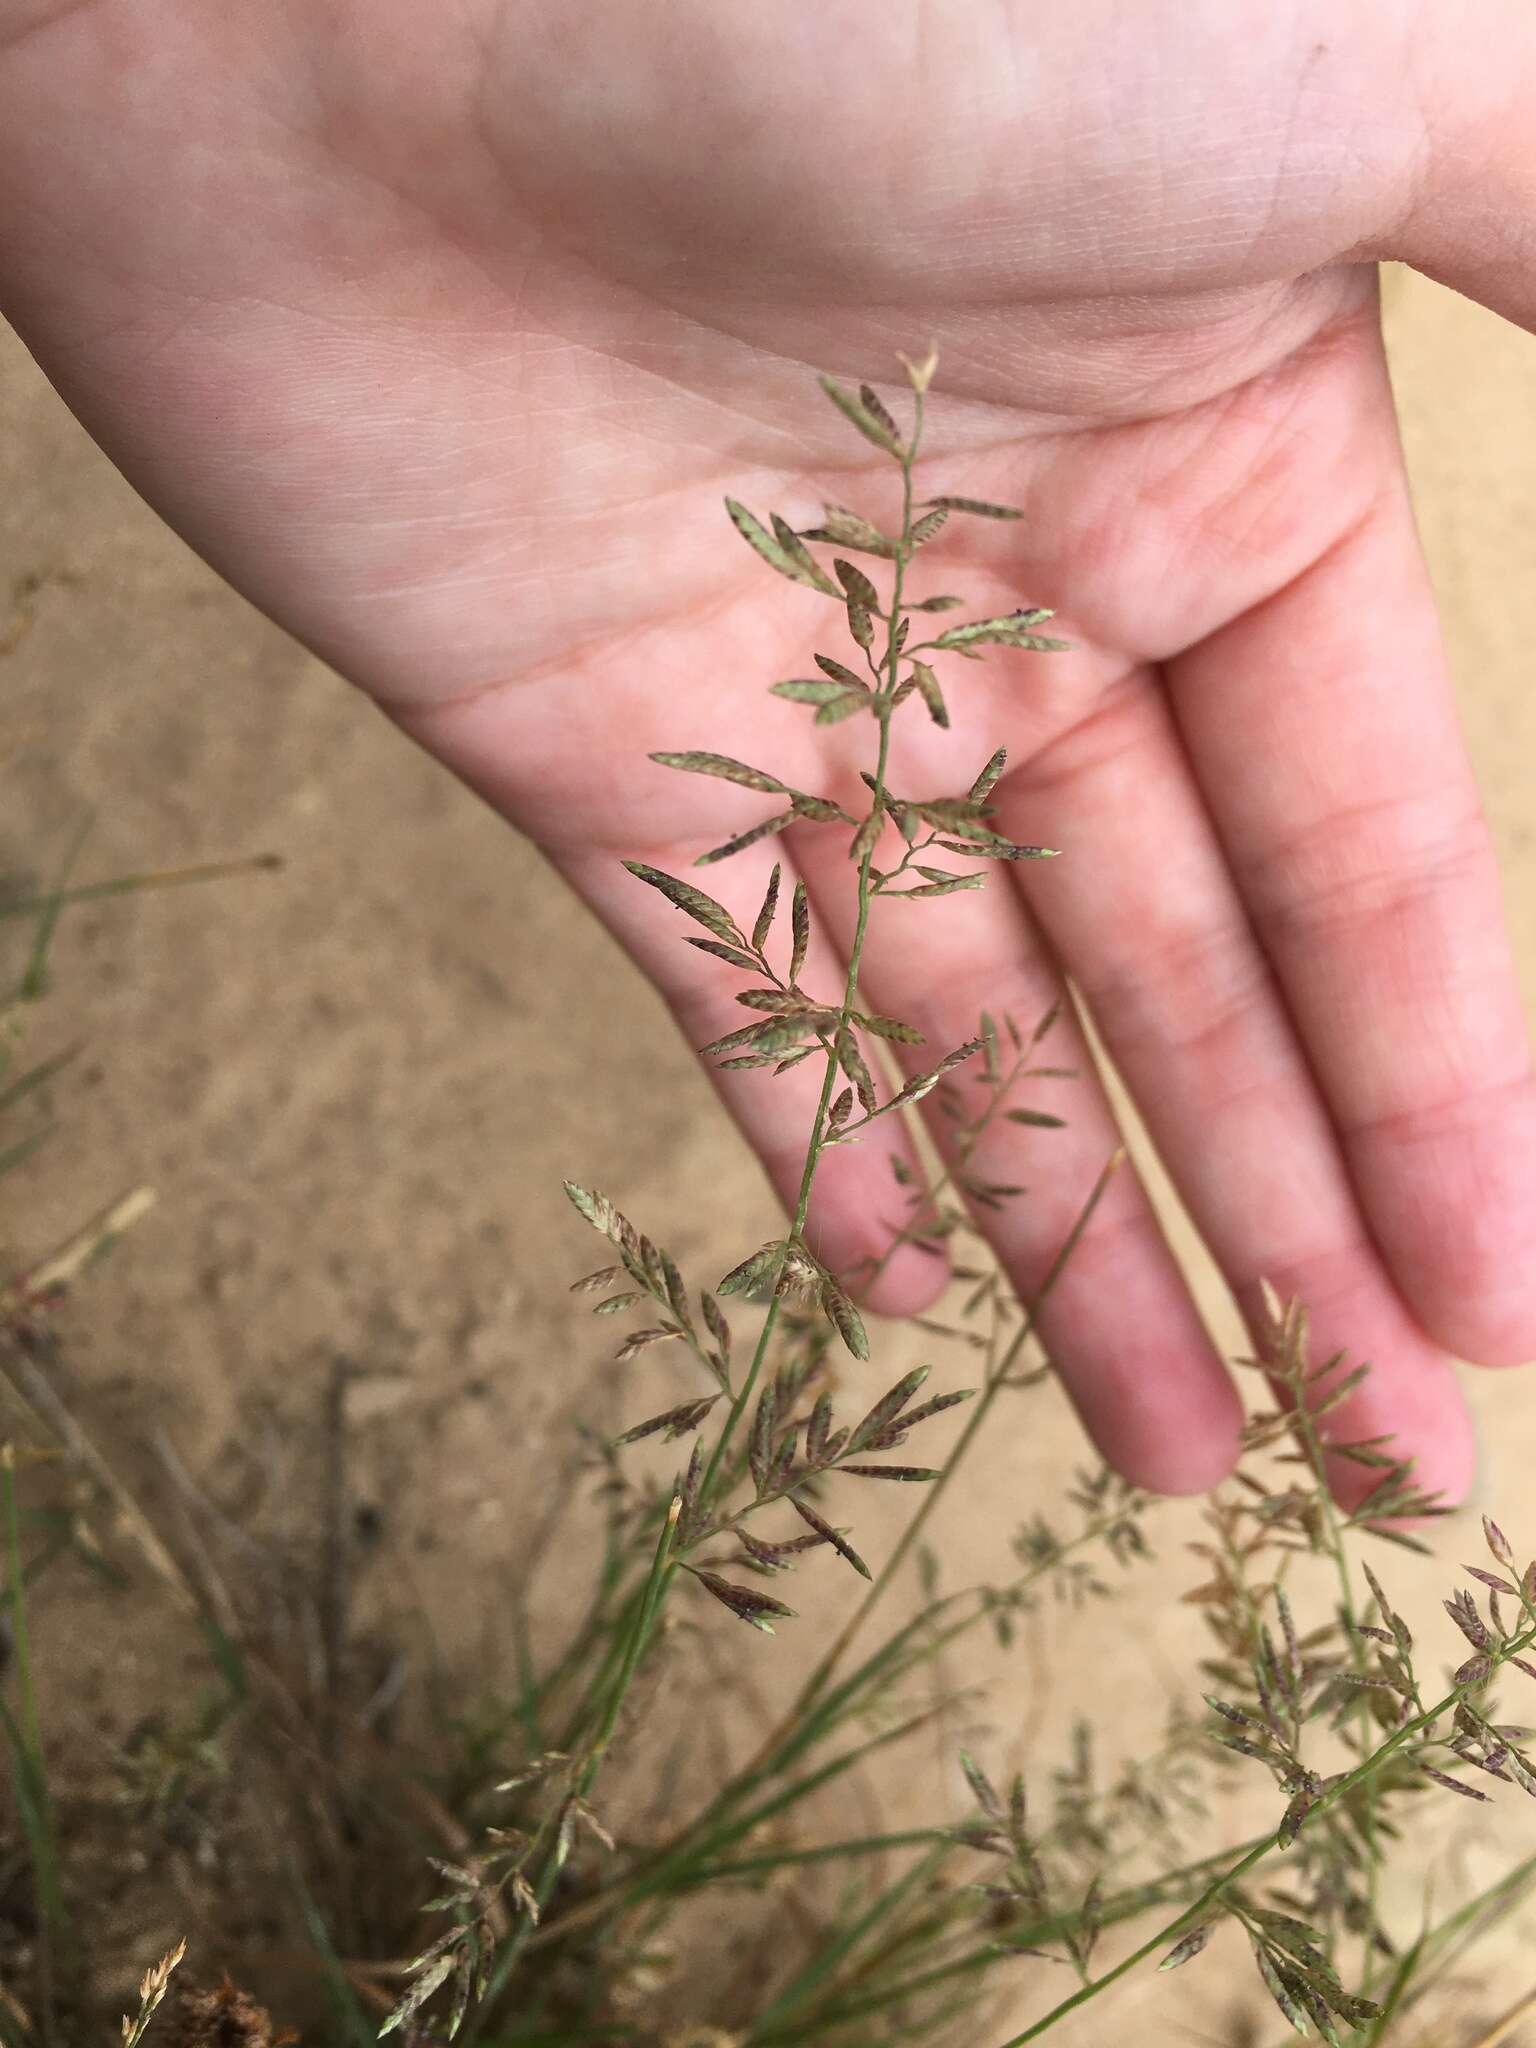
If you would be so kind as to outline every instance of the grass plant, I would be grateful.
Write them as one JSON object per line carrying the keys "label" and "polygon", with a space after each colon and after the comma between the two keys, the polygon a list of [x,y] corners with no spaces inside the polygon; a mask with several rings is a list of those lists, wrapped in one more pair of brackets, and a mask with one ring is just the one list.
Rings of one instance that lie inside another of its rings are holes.
{"label": "grass plant", "polygon": [[[989,1633],[1006,1649],[1041,1601],[1108,1602],[1127,1579],[1149,1600],[1168,1576],[1152,1555],[1159,1506],[1103,1470],[1082,1471],[1022,1518],[1006,1578],[953,1589],[943,1584],[944,1501],[1002,1411],[1046,1396],[1038,1317],[1120,1162],[1109,1157],[1033,1299],[1020,1299],[985,1247],[976,1217],[1025,1197],[974,1169],[978,1138],[998,1118],[1050,1134],[1071,1094],[1050,1055],[1054,1018],[980,1014],[971,1037],[893,1078],[886,1049],[921,1044],[912,1025],[868,1008],[859,973],[873,919],[943,916],[942,897],[984,886],[992,865],[1053,857],[998,834],[988,799],[1005,765],[1000,749],[940,796],[893,787],[891,733],[898,716],[946,723],[963,662],[1057,651],[1043,607],[962,619],[962,599],[916,588],[950,521],[1015,519],[1010,507],[918,491],[933,355],[909,364],[906,423],[869,387],[822,386],[852,429],[888,457],[900,515],[886,529],[840,505],[805,530],[728,500],[729,523],[764,566],[821,601],[849,644],[769,687],[791,715],[868,734],[860,805],[790,786],[770,768],[699,750],[656,755],[659,771],[716,777],[774,801],[771,814],[703,856],[704,869],[801,823],[845,837],[852,937],[841,987],[807,986],[812,908],[776,867],[750,926],[689,878],[629,864],[736,988],[745,1021],[701,1050],[724,1067],[776,1076],[808,1062],[821,1076],[793,1213],[782,1231],[703,1287],[602,1191],[568,1182],[573,1208],[604,1243],[603,1264],[574,1283],[625,1364],[653,1351],[677,1365],[674,1391],[648,1415],[589,1418],[580,1508],[595,1539],[591,1588],[560,1641],[520,1628],[517,1665],[482,1715],[460,1710],[427,1752],[402,1750],[338,1690],[296,1685],[220,1567],[192,1568],[60,1408],[36,1397],[37,1305],[123,1223],[116,1211],[0,1291],[5,1364],[38,1443],[85,1469],[156,1576],[208,1633],[222,1677],[221,1706],[162,1748],[182,1776],[135,1810],[155,1827],[221,1745],[277,1748],[303,1780],[284,1839],[290,1900],[328,2006],[305,2039],[720,2048],[961,2042],[1016,2048],[1078,2021],[1128,1977],[1241,1952],[1276,2028],[1347,2048],[1411,2041],[1425,2003],[1536,1883],[1536,1852],[1451,1909],[1404,1926],[1382,1878],[1427,1865],[1450,1809],[1536,1790],[1529,1732],[1496,1705],[1496,1688],[1536,1678],[1536,1563],[1486,1520],[1482,1559],[1444,1602],[1459,1661],[1446,1676],[1395,1603],[1390,1562],[1439,1511],[1384,1442],[1341,1442],[1334,1420],[1366,1367],[1312,1355],[1303,1306],[1269,1297],[1250,1361],[1254,1402],[1239,1476],[1204,1504],[1194,1601],[1211,1638],[1189,1699],[1152,1752],[1101,1770],[1092,1728],[1005,1779],[954,1744],[927,1823],[871,1830],[848,1825],[850,1785],[956,1720],[943,1663],[953,1644]],[[829,1151],[881,1139],[930,1095],[949,1118],[948,1165],[923,1176],[892,1159],[901,1244],[944,1246],[956,1279],[954,1306],[922,1329],[945,1363],[896,1373],[873,1401],[849,1401],[842,1360],[873,1364],[857,1277],[829,1271],[806,1235],[812,1195]],[[1,1461],[12,1660],[4,1721],[35,1904],[36,1964],[17,2038],[59,2040],[59,1962],[90,1921],[56,1812],[34,1689],[27,1593],[46,1540],[23,1523],[18,1451]],[[727,1655],[795,1661],[789,1704],[751,1724],[717,1773],[665,1775],[666,1702],[707,1697],[718,1635],[744,1625]],[[66,1069],[56,1052],[0,1085],[0,1171],[20,1171],[39,1132],[11,1127]],[[167,1990],[179,1951],[147,1974],[127,2042],[215,2040]],[[61,908],[84,893],[64,874],[52,891],[0,905],[32,931],[17,1003],[34,1003]],[[871,1545],[857,1525],[872,1486],[913,1502],[898,1534]],[[861,1582],[837,1626],[810,1625],[833,1571]],[[1339,1459],[1366,1469],[1371,1490],[1346,1511],[1327,1483]],[[723,1928],[743,1969],[702,1962]],[[334,1647],[346,1617],[316,1589]],[[1234,1839],[1224,1816],[1247,1807],[1258,1818]]]}

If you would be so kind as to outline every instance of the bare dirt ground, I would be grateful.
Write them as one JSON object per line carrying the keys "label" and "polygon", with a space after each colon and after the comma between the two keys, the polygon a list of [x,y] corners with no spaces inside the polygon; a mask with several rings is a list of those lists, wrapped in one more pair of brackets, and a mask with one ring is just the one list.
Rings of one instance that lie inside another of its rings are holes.
{"label": "bare dirt ground", "polygon": [[[525,845],[185,550],[115,476],[12,339],[0,348],[0,637],[13,582],[31,622],[0,665],[0,877],[44,883],[89,820],[77,873],[85,879],[273,850],[283,871],[80,907],[65,917],[34,1049],[84,1043],[54,1143],[2,1192],[5,1264],[25,1265],[125,1187],[151,1183],[159,1205],[58,1313],[67,1392],[86,1428],[181,1544],[212,1517],[260,1523],[264,1545],[301,1579],[327,1568],[327,1409],[338,1359],[367,1369],[347,1394],[351,1596],[358,1649],[392,1685],[398,1650],[471,1701],[509,1664],[509,1586],[569,1451],[573,1407],[613,1426],[603,1350],[564,1293],[592,1258],[558,1187],[566,1174],[605,1186],[703,1278],[770,1233],[771,1199],[654,997]],[[1396,276],[1389,297],[1394,359],[1421,519],[1505,870],[1526,986],[1536,996],[1536,572],[1536,345],[1432,286]],[[193,1699],[207,1657],[148,1573],[115,1590],[82,1570],[53,1575],[35,1616],[51,1751],[72,1782],[111,1800],[115,1756],[165,1690]],[[1114,1697],[1117,1738],[1156,1723],[1195,1655],[1197,1617],[1170,1605],[1187,1574],[1170,1533],[1167,1569],[1121,1613],[1048,1614],[1008,1664],[984,1655],[951,1677],[995,1676],[989,1706],[966,1708],[970,1733],[997,1753],[1058,1743],[1073,1712]],[[997,1562],[1009,1531],[1080,1456],[1073,1423],[1052,1397],[1038,1398],[949,1511],[943,1546],[956,1579]],[[123,1992],[227,1872],[230,1845],[193,1841],[170,1857],[128,1854],[103,1882]],[[1076,2039],[1243,2040],[1249,1978],[1236,1954],[1176,1997],[1165,1980],[1139,1983]],[[1535,1539],[1536,1382],[1473,1376],[1486,1449],[1485,1503]],[[952,1766],[934,1750],[867,1795],[894,1813],[958,1811]],[[1498,1867],[1482,1808],[1444,1816],[1439,1883]],[[1536,1973],[1509,1939],[1500,1971],[1468,1993],[1467,2011],[1491,2013]],[[784,1638],[731,1644],[733,1668],[761,1649],[749,1688],[777,1686],[772,1662],[805,1655]],[[1531,1808],[1504,1803],[1497,1840],[1532,1847]],[[570,1593],[558,1558],[541,1597],[548,1619]],[[1447,1558],[1474,1554],[1465,1522],[1441,1534]],[[260,1901],[226,1939],[260,1939]]]}

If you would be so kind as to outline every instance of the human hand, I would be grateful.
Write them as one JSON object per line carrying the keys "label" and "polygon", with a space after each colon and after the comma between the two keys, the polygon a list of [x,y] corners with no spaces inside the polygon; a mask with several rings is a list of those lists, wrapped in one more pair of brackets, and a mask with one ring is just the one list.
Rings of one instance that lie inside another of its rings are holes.
{"label": "human hand", "polygon": [[[1072,976],[1229,1284],[1251,1311],[1260,1275],[1310,1303],[1318,1347],[1373,1358],[1379,1370],[1338,1422],[1356,1435],[1395,1430],[1429,1486],[1466,1487],[1474,1450],[1446,1351],[1497,1364],[1536,1354],[1532,1082],[1490,850],[1460,739],[1404,481],[1376,314],[1374,259],[1401,254],[1530,325],[1536,310],[1514,228],[1530,215],[1536,36],[1511,7],[1438,22],[1407,6],[1235,5],[1208,24],[1172,1],[867,9],[845,0],[794,13],[664,4],[238,0],[200,14],[156,0],[0,0],[0,282],[6,309],[88,429],[192,545],[527,831],[654,979],[696,1044],[740,1021],[728,977],[688,949],[619,860],[675,869],[762,813],[742,791],[650,767],[651,749],[716,748],[836,797],[854,776],[857,744],[761,692],[828,644],[821,598],[770,578],[724,530],[722,494],[814,524],[823,496],[888,515],[889,468],[808,396],[808,367],[886,380],[895,346],[940,345],[939,427],[922,485],[1023,505],[1020,525],[948,530],[923,569],[983,611],[1055,603],[1076,651],[1049,659],[1002,654],[954,679],[952,731],[899,720],[890,775],[898,791],[958,790],[1002,741],[998,828],[1066,855],[926,911],[886,911],[866,953],[869,1002],[915,1023],[937,1051],[970,1036],[982,1005],[1033,1020]],[[1139,1482],[1179,1491],[1213,1482],[1233,1457],[1239,1408],[1141,1189],[1120,1174],[1052,1300],[1044,1332],[1095,1441]],[[1106,1096],[1085,1078],[1063,1133],[990,1135],[977,1169],[1031,1185],[993,1232],[1022,1289],[1037,1285],[1115,1138]],[[806,877],[818,916],[808,984],[834,986],[847,933],[846,832],[808,826],[712,871],[711,890],[749,917],[775,855]],[[883,1146],[833,1152],[807,1234],[832,1264],[882,1249],[894,1205]],[[797,1175],[810,1079],[721,1076],[722,1092],[783,1192]],[[875,1305],[910,1310],[932,1295],[933,1266],[909,1248],[889,1262]]]}

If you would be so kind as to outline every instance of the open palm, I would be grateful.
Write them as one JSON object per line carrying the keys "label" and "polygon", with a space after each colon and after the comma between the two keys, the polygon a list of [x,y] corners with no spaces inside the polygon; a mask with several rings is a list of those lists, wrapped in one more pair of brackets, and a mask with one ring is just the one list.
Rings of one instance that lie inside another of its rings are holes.
{"label": "open palm", "polygon": [[[739,789],[650,767],[655,748],[715,748],[836,798],[855,786],[868,732],[817,728],[762,687],[839,648],[827,600],[771,577],[728,533],[722,495],[814,525],[824,496],[891,518],[891,467],[814,398],[810,367],[889,385],[896,349],[937,341],[943,358],[924,486],[1022,505],[1019,524],[952,523],[920,568],[981,611],[1054,604],[1074,651],[956,666],[950,729],[898,720],[890,781],[903,794],[954,793],[1004,743],[998,828],[1066,854],[941,905],[884,908],[865,954],[869,1001],[924,1031],[918,1064],[971,1034],[983,1004],[1032,1021],[1072,977],[1239,1301],[1264,1277],[1309,1301],[1318,1339],[1379,1363],[1347,1426],[1399,1432],[1428,1484],[1464,1488],[1473,1453],[1446,1351],[1501,1364],[1535,1353],[1536,1108],[1487,837],[1462,750],[1404,484],[1376,316],[1374,259],[1401,252],[1529,320],[1493,215],[1523,198],[1516,80],[1536,75],[1528,31],[1486,9],[1510,49],[1497,103],[1475,102],[1449,26],[1429,48],[1409,6],[1233,5],[1203,25],[1181,4],[819,6],[815,11],[535,0],[233,0],[199,18],[162,0],[0,0],[0,279],[7,311],[85,423],[163,514],[243,591],[360,685],[537,841],[659,984],[696,1043],[739,1023],[729,973],[687,948],[619,858],[677,869],[767,808]],[[1238,1407],[1141,1191],[1122,1174],[1054,1299],[1046,1334],[1092,1434],[1128,1474],[1173,1490],[1210,1483],[1232,1458]],[[998,1128],[977,1166],[1031,1187],[993,1232],[1022,1286],[1038,1280],[1114,1140],[1108,1100],[1085,1078],[1062,1133]],[[818,916],[808,984],[834,988],[851,912],[845,829],[806,825],[713,871],[712,889],[750,917],[775,856],[804,874]],[[832,1154],[811,1226],[819,1250],[845,1267],[884,1243],[895,1205],[883,1147]],[[726,1077],[728,1099],[782,1189],[799,1170],[801,1074]],[[933,1291],[932,1264],[909,1248],[888,1266],[876,1304],[912,1308]],[[1471,133],[1486,151],[1475,229],[1459,214]]]}

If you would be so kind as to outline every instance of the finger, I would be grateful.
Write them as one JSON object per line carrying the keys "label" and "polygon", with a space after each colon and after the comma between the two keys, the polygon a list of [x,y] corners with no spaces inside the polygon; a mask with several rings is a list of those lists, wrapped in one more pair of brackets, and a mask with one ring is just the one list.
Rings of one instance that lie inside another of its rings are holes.
{"label": "finger", "polygon": [[1416,1317],[1447,1347],[1484,1364],[1511,1364],[1536,1356],[1536,1279],[1528,1253],[1536,1231],[1536,1091],[1492,848],[1457,721],[1429,585],[1413,527],[1384,372],[1376,361],[1362,371],[1362,468],[1374,460],[1380,481],[1369,508],[1303,576],[1171,665],[1167,675],[1180,730],[1255,929],[1277,974],[1336,1129],[1372,1233]]}
{"label": "finger", "polygon": [[[1105,1457],[1135,1483],[1163,1492],[1202,1491],[1226,1475],[1235,1457],[1240,1414],[1236,1393],[1210,1342],[1142,1186],[1128,1167],[1115,1176],[1041,1312],[1040,1327],[1054,1363],[1089,1433]],[[911,902],[879,898],[869,922],[859,981],[867,1004],[922,1031],[924,1044],[899,1049],[907,1072],[919,1072],[976,1034],[981,1011],[1014,1017],[1026,1033],[1061,996],[1060,983],[1016,897],[995,879],[985,891]],[[999,1116],[988,1123],[967,1162],[967,1172],[983,1183],[1026,1186],[1023,1195],[972,1209],[1025,1301],[1033,1298],[1120,1138],[1113,1115],[1069,1012],[1055,1024],[1040,1058],[1077,1071],[1065,1102],[1012,1093],[1008,1106],[1047,1108],[1068,1118],[1063,1130],[1022,1127]],[[803,837],[795,849],[818,910],[842,946],[849,944],[853,904],[850,864],[833,834]],[[967,1064],[950,1075],[968,1115],[986,1102],[986,1086],[977,1066]],[[928,1125],[948,1164],[957,1163],[954,1123],[933,1113]]]}
{"label": "finger", "polygon": [[[1252,1328],[1259,1328],[1262,1280],[1306,1303],[1319,1362],[1340,1349],[1373,1361],[1377,1370],[1328,1424],[1338,1441],[1396,1432],[1400,1453],[1415,1456],[1422,1484],[1460,1496],[1472,1477],[1475,1446],[1449,1360],[1409,1317],[1365,1225],[1332,1125],[1261,947],[1248,921],[1155,677],[1142,668],[1108,691],[1095,715],[1036,756],[1002,789],[997,824],[1008,835],[1059,845],[1064,854],[1033,887],[1027,870],[1017,880],[1082,994],[1180,1195]],[[1339,1462],[1337,1484],[1352,1499],[1367,1489],[1371,1474]]]}
{"label": "finger", "polygon": [[[915,1154],[895,1128],[880,1148],[835,1148],[823,1154],[815,1178],[804,1236],[812,1251],[878,1312],[911,1315],[932,1304],[947,1282],[947,1261],[934,1249],[892,1244],[904,1220],[890,1160],[893,1153],[916,1172]],[[691,1045],[701,1046],[762,1017],[734,1000],[742,987],[763,985],[761,976],[731,967],[684,941],[709,934],[677,913],[623,868],[615,854],[574,848],[553,856],[555,864],[657,986]],[[713,1082],[790,1214],[796,1210],[807,1147],[826,1071],[819,1052],[777,1078],[770,1069],[725,1072],[710,1062]],[[629,857],[691,882],[721,903],[750,938],[777,858],[767,846],[756,846],[701,874],[691,865],[710,843],[702,840],[634,851]],[[846,964],[814,920],[801,984],[814,995],[840,1005],[846,977]],[[779,908],[767,948],[786,974],[794,868],[782,852]]]}

